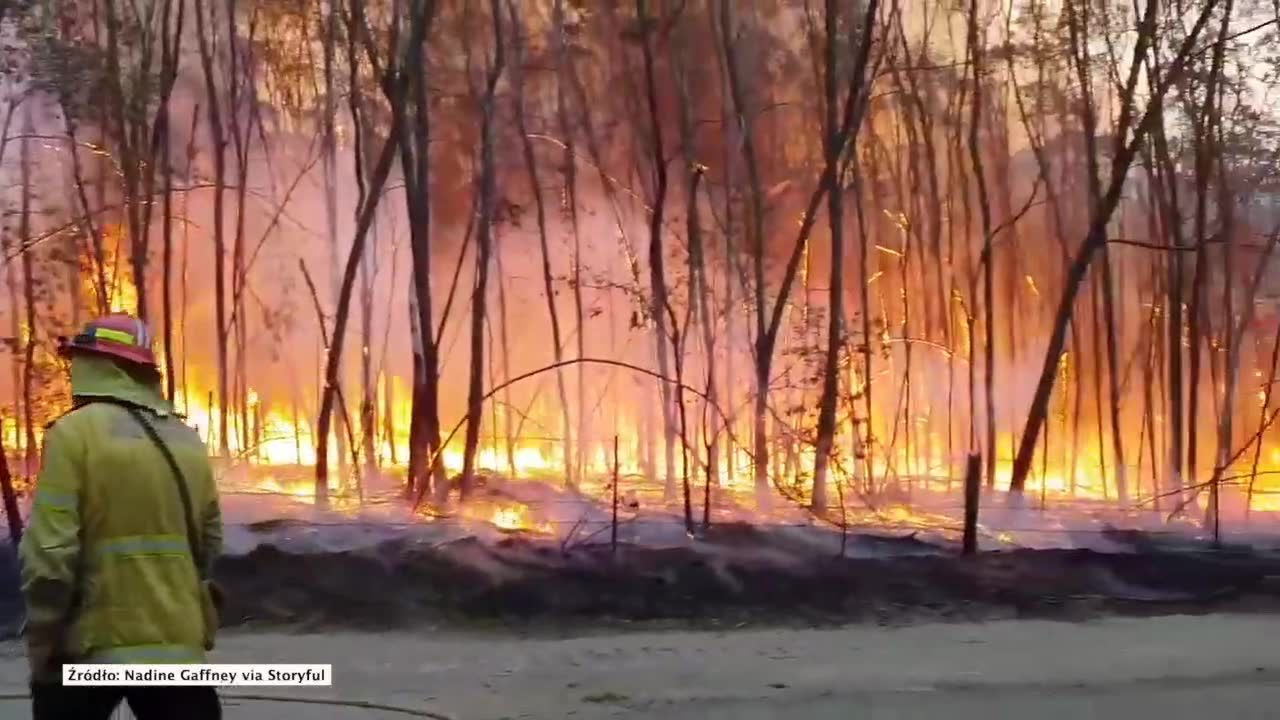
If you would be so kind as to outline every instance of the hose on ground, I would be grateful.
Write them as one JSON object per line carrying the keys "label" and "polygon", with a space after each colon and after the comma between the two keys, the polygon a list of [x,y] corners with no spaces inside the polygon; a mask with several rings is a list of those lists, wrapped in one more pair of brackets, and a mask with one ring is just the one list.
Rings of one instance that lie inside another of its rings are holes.
{"label": "hose on ground", "polygon": [[[436,720],[457,720],[451,716],[431,711],[360,700],[347,700],[278,695],[231,693],[220,693],[220,699],[227,700],[274,702],[321,705],[339,707],[346,707],[378,711],[414,717],[429,718]],[[29,693],[0,693],[0,701],[22,701],[31,699]]]}

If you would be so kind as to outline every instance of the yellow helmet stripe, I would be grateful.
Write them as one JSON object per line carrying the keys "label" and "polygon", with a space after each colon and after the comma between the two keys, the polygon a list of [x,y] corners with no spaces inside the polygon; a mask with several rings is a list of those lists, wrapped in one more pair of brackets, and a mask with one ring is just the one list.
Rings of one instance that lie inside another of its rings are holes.
{"label": "yellow helmet stripe", "polygon": [[94,335],[96,338],[108,340],[132,346],[135,345],[135,337],[129,333],[108,328],[99,327],[94,329]]}

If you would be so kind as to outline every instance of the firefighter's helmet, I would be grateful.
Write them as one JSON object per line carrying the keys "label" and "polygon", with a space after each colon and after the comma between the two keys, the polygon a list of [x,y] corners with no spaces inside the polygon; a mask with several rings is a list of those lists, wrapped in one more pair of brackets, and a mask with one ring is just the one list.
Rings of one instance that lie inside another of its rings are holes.
{"label": "firefighter's helmet", "polygon": [[107,356],[154,369],[158,365],[153,351],[151,334],[145,322],[126,313],[113,313],[98,318],[88,323],[78,335],[62,341],[60,348],[61,354],[90,353]]}

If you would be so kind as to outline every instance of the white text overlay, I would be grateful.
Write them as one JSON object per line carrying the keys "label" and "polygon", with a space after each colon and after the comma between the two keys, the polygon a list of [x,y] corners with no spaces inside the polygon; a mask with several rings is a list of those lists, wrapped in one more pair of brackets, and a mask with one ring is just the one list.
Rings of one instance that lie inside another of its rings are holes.
{"label": "white text overlay", "polygon": [[332,664],[77,664],[63,664],[63,685],[73,686],[332,686]]}

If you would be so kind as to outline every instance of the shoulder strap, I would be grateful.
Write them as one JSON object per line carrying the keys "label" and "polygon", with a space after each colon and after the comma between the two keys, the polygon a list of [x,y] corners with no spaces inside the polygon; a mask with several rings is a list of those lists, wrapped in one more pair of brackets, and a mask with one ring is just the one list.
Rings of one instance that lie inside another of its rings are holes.
{"label": "shoulder strap", "polygon": [[202,580],[206,579],[206,570],[202,546],[198,538],[192,504],[188,487],[183,474],[172,452],[140,408],[130,403],[111,398],[93,398],[92,402],[101,402],[116,405],[126,410],[143,429],[156,448],[160,451],[170,469],[177,486],[179,496],[183,507],[187,538],[189,547],[198,577]]}

